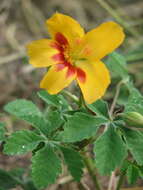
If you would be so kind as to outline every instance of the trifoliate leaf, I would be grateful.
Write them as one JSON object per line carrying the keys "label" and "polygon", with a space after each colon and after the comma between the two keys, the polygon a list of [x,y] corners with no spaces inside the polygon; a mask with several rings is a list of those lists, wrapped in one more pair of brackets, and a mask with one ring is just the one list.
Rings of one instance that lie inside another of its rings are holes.
{"label": "trifoliate leaf", "polygon": [[69,118],[68,119],[65,125],[64,130],[60,135],[60,139],[64,142],[73,142],[80,141],[84,139],[88,138],[95,135],[100,125],[105,124],[107,122],[104,118],[100,117],[91,116],[87,114],[81,113],[75,113],[74,115]]}
{"label": "trifoliate leaf", "polygon": [[53,95],[49,94],[46,90],[42,90],[38,92],[38,96],[45,102],[48,104],[58,108],[58,109],[60,108],[64,109],[68,109],[69,105],[67,101],[66,101],[62,95]]}
{"label": "trifoliate leaf", "polygon": [[45,102],[50,105],[52,105],[56,107],[59,106],[59,99],[58,95],[50,95],[47,91],[43,90],[42,90],[38,92],[38,96]]}
{"label": "trifoliate leaf", "polygon": [[37,152],[36,153],[33,157],[32,160],[32,177],[34,182],[37,187],[41,189],[41,188],[45,188],[49,185],[54,183],[56,179],[61,172],[61,163],[59,159],[50,146],[47,146]]}
{"label": "trifoliate leaf", "polygon": [[64,159],[68,167],[68,169],[71,174],[76,181],[80,181],[81,178],[83,173],[83,169],[84,165],[83,164],[83,160],[81,156],[78,152],[73,149],[69,148],[61,147],[62,153],[63,151]]}
{"label": "trifoliate leaf", "polygon": [[133,130],[128,129],[124,129],[125,133],[125,141],[126,139],[127,146],[134,158],[137,162],[139,165],[143,165],[143,134],[141,132]]}
{"label": "trifoliate leaf", "polygon": [[15,116],[28,122],[33,126],[40,129],[43,133],[45,133],[47,132],[48,124],[44,119],[41,112],[40,111],[35,104],[34,104],[30,101],[25,100],[21,99],[17,100],[16,100],[9,103],[4,107],[4,110],[13,115],[15,115]]}
{"label": "trifoliate leaf", "polygon": [[62,116],[60,115],[62,114],[57,111],[52,111],[51,113],[50,111],[47,117],[47,121],[48,120],[50,124],[48,130],[50,134],[52,131],[54,131],[60,127],[61,127],[61,126],[64,122]]}
{"label": "trifoliate leaf", "polygon": [[100,99],[101,100],[98,100],[92,104],[87,105],[88,107],[89,108],[94,112],[98,115],[96,116],[101,116],[107,119],[108,117],[109,119],[109,115],[107,102],[104,101]]}
{"label": "trifoliate leaf", "polygon": [[28,153],[26,152],[31,151],[36,148],[36,147],[40,142],[44,140],[43,137],[40,136],[31,131],[27,130],[22,130],[20,131],[14,132],[7,140],[7,141],[4,147],[4,152],[9,155],[18,155]]}
{"label": "trifoliate leaf", "polygon": [[103,133],[104,134],[100,136],[95,143],[94,147],[94,151],[95,155],[96,166],[99,170],[101,174],[109,174],[119,166],[120,166],[122,162],[126,155],[126,149],[120,137],[115,130],[115,129],[112,125],[108,127],[107,131]]}

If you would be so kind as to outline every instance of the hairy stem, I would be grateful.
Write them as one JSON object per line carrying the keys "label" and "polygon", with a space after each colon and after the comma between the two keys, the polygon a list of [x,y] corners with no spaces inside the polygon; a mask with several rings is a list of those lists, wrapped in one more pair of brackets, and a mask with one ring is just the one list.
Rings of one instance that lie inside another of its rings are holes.
{"label": "hairy stem", "polygon": [[123,81],[121,81],[117,84],[116,91],[116,92],[112,103],[110,109],[109,113],[110,113],[111,118],[112,118],[113,112],[116,105],[117,100],[120,92],[121,86],[123,83]]}
{"label": "hairy stem", "polygon": [[116,181],[115,178],[116,180],[115,172],[116,174],[115,170],[113,173],[112,171],[112,174],[110,178],[108,186],[108,190],[114,190],[115,189],[115,185]]}
{"label": "hairy stem", "polygon": [[85,164],[90,176],[91,176],[92,179],[95,186],[96,190],[101,190],[101,188],[97,179],[95,172],[95,167],[93,162],[92,159],[91,160],[85,152],[83,156],[84,162]]}
{"label": "hairy stem", "polygon": [[[117,85],[115,95],[112,103],[110,109],[109,114],[112,121],[113,117],[113,113],[117,102],[117,98],[118,99],[121,87],[121,86],[123,83],[122,79]],[[108,190],[115,190],[116,176],[116,171],[117,170],[113,171],[109,181],[108,188]]]}
{"label": "hairy stem", "polygon": [[123,172],[120,176],[119,181],[118,179],[118,183],[116,189],[116,190],[120,190],[121,187],[123,183],[125,178],[125,174]]}
{"label": "hairy stem", "polygon": [[63,89],[62,94],[68,97],[74,101],[75,103],[79,103],[79,101],[78,97],[69,92],[69,91],[64,90]]}
{"label": "hairy stem", "polygon": [[89,190],[88,186],[85,184],[82,183],[84,182],[80,182],[76,185],[78,185],[79,190]]}

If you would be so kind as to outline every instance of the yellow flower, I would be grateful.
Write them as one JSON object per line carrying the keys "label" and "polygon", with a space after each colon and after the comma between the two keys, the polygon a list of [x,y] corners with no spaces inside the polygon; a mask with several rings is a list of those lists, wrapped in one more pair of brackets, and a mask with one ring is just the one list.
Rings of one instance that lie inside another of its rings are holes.
{"label": "yellow flower", "polygon": [[87,103],[91,103],[95,101],[103,96],[110,82],[110,77],[109,72],[103,62],[99,61],[104,57],[115,49],[122,43],[124,38],[124,34],[122,29],[117,23],[110,21],[111,22],[106,22],[97,27],[97,28],[90,31],[85,34],[84,30],[77,21],[70,17],[59,13],[55,13],[51,18],[47,20],[47,24],[48,30],[51,36],[51,39],[44,39],[38,40],[28,44],[28,53],[30,58],[30,62],[33,66],[38,67],[46,67],[51,66],[47,73],[41,82],[40,87],[45,89],[51,94],[55,94],[62,90],[62,89],[66,87],[75,79],[79,85],[83,94],[84,98]]}

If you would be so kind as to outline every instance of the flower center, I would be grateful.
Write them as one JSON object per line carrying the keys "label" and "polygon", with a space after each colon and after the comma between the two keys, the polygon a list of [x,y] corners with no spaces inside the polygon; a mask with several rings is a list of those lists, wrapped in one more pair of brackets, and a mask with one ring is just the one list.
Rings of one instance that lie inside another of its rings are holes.
{"label": "flower center", "polygon": [[67,78],[71,76],[76,74],[78,79],[83,83],[85,82],[86,77],[85,73],[82,69],[78,68],[78,67],[76,63],[80,61],[84,61],[87,59],[83,58],[79,58],[77,52],[73,51],[72,50],[67,40],[63,34],[59,33],[58,32],[55,36],[56,43],[52,44],[52,47],[58,50],[58,53],[51,57],[57,62],[57,71],[59,71],[65,68],[66,66],[67,70],[67,74],[66,76]]}

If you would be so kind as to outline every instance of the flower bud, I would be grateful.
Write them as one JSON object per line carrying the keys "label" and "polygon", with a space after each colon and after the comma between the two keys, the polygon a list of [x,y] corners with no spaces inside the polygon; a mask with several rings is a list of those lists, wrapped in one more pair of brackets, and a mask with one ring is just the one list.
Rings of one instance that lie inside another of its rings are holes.
{"label": "flower bud", "polygon": [[129,125],[133,127],[143,128],[143,115],[139,114],[141,113],[135,112],[129,112],[122,115],[122,116],[125,122]]}

